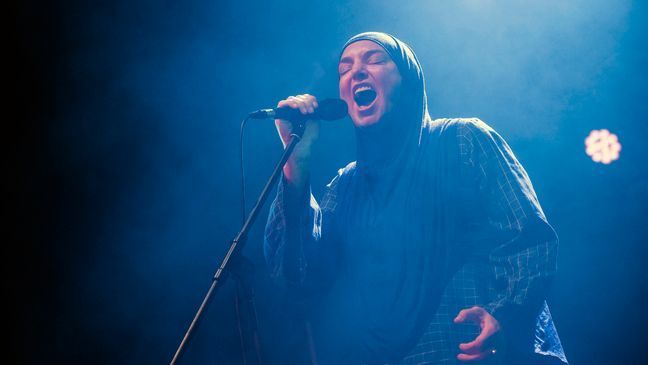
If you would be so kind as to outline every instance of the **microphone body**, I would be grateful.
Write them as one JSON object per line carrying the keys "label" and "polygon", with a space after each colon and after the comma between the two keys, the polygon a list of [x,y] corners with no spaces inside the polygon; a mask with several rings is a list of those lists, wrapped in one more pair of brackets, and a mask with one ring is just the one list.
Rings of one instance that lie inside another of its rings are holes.
{"label": "microphone body", "polygon": [[343,118],[347,115],[347,105],[342,99],[324,99],[318,103],[319,105],[312,114],[304,115],[297,109],[287,107],[283,107],[268,109],[261,109],[249,114],[249,118],[254,119],[281,119],[293,122],[302,122],[308,119],[317,120],[335,120]]}

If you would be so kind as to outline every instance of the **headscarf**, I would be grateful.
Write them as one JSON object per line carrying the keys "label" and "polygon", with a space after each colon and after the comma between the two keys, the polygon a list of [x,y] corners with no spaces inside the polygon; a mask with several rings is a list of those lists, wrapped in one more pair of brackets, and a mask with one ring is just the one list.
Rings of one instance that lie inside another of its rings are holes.
{"label": "headscarf", "polygon": [[404,155],[411,154],[411,148],[416,145],[416,141],[419,137],[421,128],[424,124],[429,123],[431,119],[428,113],[424,74],[418,60],[412,49],[404,42],[389,34],[377,32],[365,32],[352,37],[343,46],[340,56],[350,44],[364,40],[373,42],[381,46],[395,63],[402,79],[394,110],[386,114],[380,122],[369,126],[356,128],[357,140],[357,165],[365,170],[379,169],[388,165]]}
{"label": "headscarf", "polygon": [[358,153],[356,162],[337,178],[337,206],[334,216],[323,222],[327,236],[341,242],[339,260],[333,263],[339,272],[327,300],[321,301],[322,315],[318,324],[320,354],[324,364],[386,363],[399,360],[416,344],[435,311],[439,301],[449,263],[447,245],[454,231],[454,215],[450,187],[453,183],[452,166],[457,166],[452,149],[457,145],[444,136],[445,124],[434,124],[428,114],[423,72],[415,54],[407,44],[388,34],[371,32],[353,36],[343,47],[365,39],[382,46],[398,67],[402,82],[392,110],[374,125],[356,128]]}

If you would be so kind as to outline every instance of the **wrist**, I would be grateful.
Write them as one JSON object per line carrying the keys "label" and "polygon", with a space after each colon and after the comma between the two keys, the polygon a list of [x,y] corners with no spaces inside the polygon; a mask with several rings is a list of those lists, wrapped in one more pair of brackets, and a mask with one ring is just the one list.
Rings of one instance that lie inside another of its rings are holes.
{"label": "wrist", "polygon": [[287,184],[293,191],[298,192],[303,191],[305,185],[308,179],[308,175],[307,170],[302,167],[295,166],[295,163],[287,163],[283,169],[283,173],[285,180]]}

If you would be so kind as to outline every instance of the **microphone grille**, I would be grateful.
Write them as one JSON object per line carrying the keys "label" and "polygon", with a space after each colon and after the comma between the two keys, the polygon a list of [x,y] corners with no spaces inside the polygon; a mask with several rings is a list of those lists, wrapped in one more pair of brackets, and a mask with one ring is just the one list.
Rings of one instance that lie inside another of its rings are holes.
{"label": "microphone grille", "polygon": [[319,118],[325,120],[335,120],[343,118],[347,116],[348,110],[347,104],[343,100],[335,98],[328,98],[319,102],[318,113]]}

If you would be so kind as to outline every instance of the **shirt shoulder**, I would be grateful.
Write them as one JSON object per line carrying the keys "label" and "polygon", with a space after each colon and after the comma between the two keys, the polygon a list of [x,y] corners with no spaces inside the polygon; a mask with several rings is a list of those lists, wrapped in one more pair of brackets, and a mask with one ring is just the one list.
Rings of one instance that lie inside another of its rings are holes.
{"label": "shirt shoulder", "polygon": [[435,140],[442,141],[447,148],[457,152],[461,162],[464,165],[474,166],[478,155],[485,151],[490,151],[486,146],[492,145],[500,137],[495,130],[479,118],[474,117],[470,118],[441,118],[429,121],[422,132],[421,139],[421,145],[429,144]]}
{"label": "shirt shoulder", "polygon": [[456,139],[459,144],[466,143],[475,139],[488,139],[497,134],[493,128],[480,119],[475,117],[471,118],[442,118],[431,120],[425,124],[421,134],[421,142],[424,143],[426,138],[442,138],[446,140],[450,139],[451,141]]}
{"label": "shirt shoulder", "polygon": [[433,120],[429,123],[429,129],[440,129],[445,133],[452,130],[458,133],[487,134],[494,132],[494,129],[486,123],[480,119],[475,117],[469,118],[441,118]]}
{"label": "shirt shoulder", "polygon": [[355,174],[356,168],[356,160],[348,164],[344,167],[339,169],[336,176],[334,176],[332,180],[327,184],[327,188],[331,189],[335,189],[341,181],[345,181]]}

